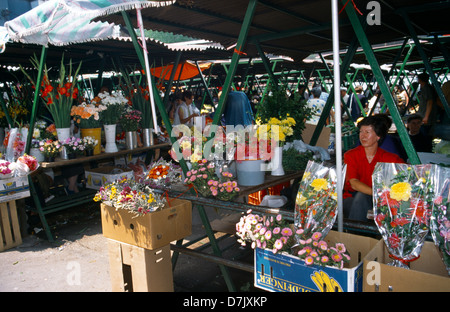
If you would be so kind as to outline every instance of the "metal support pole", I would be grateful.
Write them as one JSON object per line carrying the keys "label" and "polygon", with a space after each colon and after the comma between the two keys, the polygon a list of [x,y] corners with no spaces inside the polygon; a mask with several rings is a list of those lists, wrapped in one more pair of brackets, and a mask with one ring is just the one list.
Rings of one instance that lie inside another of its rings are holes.
{"label": "metal support pole", "polygon": [[415,30],[413,26],[410,21],[408,14],[402,9],[399,13],[403,18],[406,25],[416,45],[418,51],[423,61],[425,67],[430,77],[432,83],[446,112],[448,117],[450,117],[450,108],[448,103],[437,80],[426,54],[418,38]]}

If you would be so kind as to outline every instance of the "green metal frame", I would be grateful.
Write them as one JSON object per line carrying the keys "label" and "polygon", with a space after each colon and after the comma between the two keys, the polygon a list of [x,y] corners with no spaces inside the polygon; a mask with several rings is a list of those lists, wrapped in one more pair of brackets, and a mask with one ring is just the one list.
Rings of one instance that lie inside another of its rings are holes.
{"label": "green metal frame", "polygon": [[[396,106],[393,98],[380,67],[365,33],[353,6],[346,6],[346,11],[357,37],[364,51],[378,84],[387,104],[394,123],[396,125],[398,133],[408,156],[411,164],[420,164],[420,160],[415,150]],[[343,0],[343,5],[346,2]]]}

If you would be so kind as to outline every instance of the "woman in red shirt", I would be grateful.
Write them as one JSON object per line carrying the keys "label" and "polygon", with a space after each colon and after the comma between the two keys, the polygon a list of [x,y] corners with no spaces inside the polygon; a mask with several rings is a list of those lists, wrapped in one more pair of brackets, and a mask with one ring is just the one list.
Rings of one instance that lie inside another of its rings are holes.
{"label": "woman in red shirt", "polygon": [[387,134],[388,130],[387,126],[383,119],[375,116],[371,116],[365,118],[357,124],[360,131],[359,136],[361,144],[355,148],[349,151],[344,154],[344,163],[347,164],[346,178],[346,182],[344,186],[344,217],[354,220],[363,221],[367,221],[367,211],[373,208],[372,191],[372,176],[375,166],[378,162],[395,163],[405,163],[398,155],[386,151],[378,147]]}

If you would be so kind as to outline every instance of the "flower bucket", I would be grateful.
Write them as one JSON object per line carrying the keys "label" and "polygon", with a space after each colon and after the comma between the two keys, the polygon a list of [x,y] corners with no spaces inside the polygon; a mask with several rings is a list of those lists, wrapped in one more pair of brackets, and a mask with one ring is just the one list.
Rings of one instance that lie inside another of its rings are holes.
{"label": "flower bucket", "polygon": [[238,182],[239,185],[244,186],[255,186],[264,183],[265,177],[265,172],[266,171],[262,170],[263,160],[244,160],[240,161],[236,161],[236,167]]}
{"label": "flower bucket", "polygon": [[125,134],[126,148],[130,150],[138,148],[137,147],[137,132],[135,131],[126,131]]}
{"label": "flower bucket", "polygon": [[100,154],[101,152],[101,143],[100,145],[101,139],[101,128],[81,128],[81,137],[83,138],[89,136],[95,138],[98,142],[98,143],[94,148],[94,155]]}
{"label": "flower bucket", "polygon": [[149,147],[153,145],[154,145],[153,130],[154,129],[148,128],[144,128],[143,130],[142,128],[143,143],[145,147]]}
{"label": "flower bucket", "polygon": [[[58,141],[62,143],[70,137],[70,127],[66,127],[68,128],[56,128],[57,133]],[[63,159],[68,159],[67,153],[65,148],[66,147],[62,146],[60,156]]]}

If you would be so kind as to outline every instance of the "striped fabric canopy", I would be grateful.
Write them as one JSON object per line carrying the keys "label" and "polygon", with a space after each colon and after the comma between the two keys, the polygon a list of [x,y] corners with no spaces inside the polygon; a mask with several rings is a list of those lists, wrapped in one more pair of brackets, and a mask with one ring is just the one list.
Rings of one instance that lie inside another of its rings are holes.
{"label": "striped fabric canopy", "polygon": [[5,23],[10,39],[17,42],[37,44],[45,46],[49,44],[56,45],[68,45],[74,43],[103,40],[115,37],[120,35],[120,26],[104,22],[91,22],[94,18],[126,10],[140,8],[159,7],[173,4],[175,1],[120,0],[51,0],[40,5],[18,17]]}

